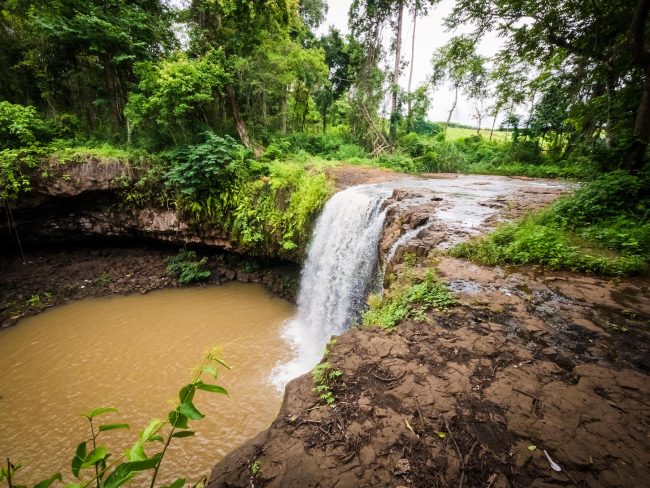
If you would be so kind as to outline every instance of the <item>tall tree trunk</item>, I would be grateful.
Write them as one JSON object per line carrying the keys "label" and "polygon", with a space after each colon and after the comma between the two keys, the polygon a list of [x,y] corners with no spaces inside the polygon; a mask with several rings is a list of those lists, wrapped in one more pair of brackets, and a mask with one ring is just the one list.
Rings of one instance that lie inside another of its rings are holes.
{"label": "tall tree trunk", "polygon": [[287,108],[288,88],[286,85],[283,89],[281,104],[281,130],[282,134],[286,134],[287,130]]}
{"label": "tall tree trunk", "polygon": [[499,112],[499,109],[496,109],[494,116],[493,121],[491,128],[489,140],[491,141],[493,137],[494,130]]}
{"label": "tall tree trunk", "polygon": [[263,125],[265,129],[268,129],[268,119],[267,100],[267,96],[266,92],[262,92],[261,97],[262,122]]}
{"label": "tall tree trunk", "polygon": [[646,27],[650,10],[650,0],[638,0],[630,27],[631,35],[631,45],[633,56],[637,65],[643,70],[644,80],[642,96],[637,109],[634,131],[634,140],[624,158],[624,168],[633,171],[638,171],[643,165],[650,137],[650,51],[645,38]]}
{"label": "tall tree trunk", "polygon": [[459,90],[458,84],[455,88],[455,97],[451,108],[449,112],[445,127],[445,134],[446,132],[452,117],[452,115],[456,107],[457,103]]}
{"label": "tall tree trunk", "polygon": [[305,103],[305,107],[302,116],[301,127],[301,131],[304,132],[305,130],[306,117],[307,117],[309,109],[309,91],[306,92]]}
{"label": "tall tree trunk", "polygon": [[325,106],[322,115],[322,130],[323,134],[325,134],[327,129],[327,120],[328,108],[329,107]]}
{"label": "tall tree trunk", "polygon": [[416,30],[417,14],[417,6],[414,7],[413,21],[413,25],[411,57],[410,70],[409,74],[408,87],[408,105],[407,128],[407,133],[410,133],[412,126],[412,83],[414,63],[415,49]]}
{"label": "tall tree trunk", "polygon": [[235,119],[236,126],[240,139],[245,146],[251,150],[255,150],[251,142],[245,122],[242,117],[240,112],[238,103],[236,95],[232,87],[228,86],[226,89],[230,101],[234,119]]}
{"label": "tall tree trunk", "polygon": [[401,53],[402,31],[404,5],[402,0],[400,0],[398,7],[398,14],[396,38],[395,57],[395,62],[393,76],[392,99],[392,103],[390,119],[390,138],[392,142],[395,142],[397,138],[397,106],[399,86],[398,87],[399,77]]}

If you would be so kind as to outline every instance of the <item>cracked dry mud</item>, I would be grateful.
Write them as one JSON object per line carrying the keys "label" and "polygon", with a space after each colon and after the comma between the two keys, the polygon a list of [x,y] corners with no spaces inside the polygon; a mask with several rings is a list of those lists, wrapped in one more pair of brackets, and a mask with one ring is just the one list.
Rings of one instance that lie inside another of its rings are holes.
{"label": "cracked dry mud", "polygon": [[[339,337],[327,361],[343,373],[331,389],[337,401],[333,407],[321,407],[308,374],[289,383],[280,414],[271,427],[225,458],[214,470],[211,488],[248,486],[289,487],[488,487],[545,486],[645,487],[650,476],[650,394],[648,342],[650,331],[650,281],[646,278],[612,281],[563,273],[542,273],[534,268],[507,271],[477,266],[446,257],[437,262],[438,271],[456,290],[459,304],[447,313],[432,313],[424,323],[405,322],[393,332],[353,329]],[[563,469],[559,473],[552,469],[544,451]],[[256,461],[259,471],[250,469]]]}

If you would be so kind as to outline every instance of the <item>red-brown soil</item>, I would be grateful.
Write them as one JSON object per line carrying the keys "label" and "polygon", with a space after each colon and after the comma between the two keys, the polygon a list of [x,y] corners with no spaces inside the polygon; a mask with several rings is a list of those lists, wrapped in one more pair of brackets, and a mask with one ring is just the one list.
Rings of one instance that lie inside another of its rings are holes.
{"label": "red-brown soil", "polygon": [[[614,281],[565,273],[543,273],[534,268],[514,270],[491,269],[444,257],[435,266],[456,292],[459,304],[446,313],[432,313],[422,324],[407,320],[393,332],[352,329],[339,337],[326,360],[342,374],[331,387],[336,403],[330,407],[321,405],[309,374],[292,381],[287,387],[281,412],[271,427],[225,458],[214,470],[211,487],[527,487],[574,486],[605,487],[645,487],[650,477],[650,342],[650,279],[642,278]],[[560,472],[553,471],[544,451],[562,468]]]}

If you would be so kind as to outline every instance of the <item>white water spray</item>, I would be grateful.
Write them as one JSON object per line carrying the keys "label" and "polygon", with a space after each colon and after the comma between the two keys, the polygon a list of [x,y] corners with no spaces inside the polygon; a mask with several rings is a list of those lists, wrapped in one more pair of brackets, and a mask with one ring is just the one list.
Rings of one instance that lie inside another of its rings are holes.
{"label": "white water spray", "polygon": [[390,189],[367,185],[347,189],[334,195],[327,203],[316,225],[305,265],[303,269],[298,300],[298,314],[285,326],[284,335],[290,342],[296,358],[288,363],[276,367],[272,375],[272,381],[279,388],[283,388],[287,381],[310,370],[322,357],[324,347],[331,336],[340,334],[356,320],[376,276],[378,257],[377,249],[386,213],[381,204],[391,193]]}

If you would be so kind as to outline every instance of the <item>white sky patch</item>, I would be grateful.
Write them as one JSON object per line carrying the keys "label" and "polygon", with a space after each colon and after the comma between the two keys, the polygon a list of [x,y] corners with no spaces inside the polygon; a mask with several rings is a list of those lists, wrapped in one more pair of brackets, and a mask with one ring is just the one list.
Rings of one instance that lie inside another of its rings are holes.
{"label": "white sky patch", "polygon": [[[470,29],[447,31],[443,25],[443,21],[452,12],[455,0],[442,0],[439,4],[430,8],[428,15],[417,19],[414,67],[412,89],[416,88],[430,77],[433,70],[431,61],[434,51],[448,42],[453,36],[469,32]],[[348,33],[348,12],[352,0],[330,0],[327,18],[323,25],[318,29],[317,34],[326,34],[331,26],[346,34]],[[431,108],[429,112],[429,118],[434,121],[445,121],[453,101],[453,92],[451,86],[442,86],[433,92]],[[474,111],[474,104],[461,94],[455,111],[452,117],[452,121],[474,126],[477,122],[473,119]],[[494,34],[490,33],[482,39],[477,48],[479,54],[488,57],[494,56],[500,49],[504,42]],[[405,12],[402,51],[402,60],[410,63],[413,22],[412,16]],[[400,78],[400,84],[405,90],[407,87],[410,66],[406,66]],[[387,46],[393,36],[391,32],[384,32],[385,45]],[[485,117],[482,123],[484,128],[492,124],[491,118]],[[393,64],[393,56],[389,54],[389,65]],[[483,104],[485,109],[491,105],[489,100]]]}

